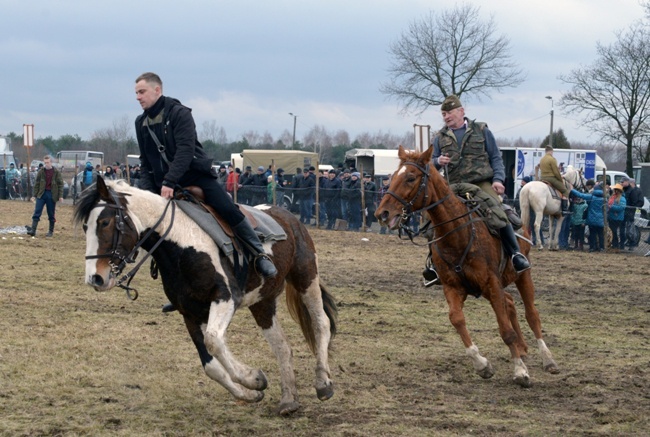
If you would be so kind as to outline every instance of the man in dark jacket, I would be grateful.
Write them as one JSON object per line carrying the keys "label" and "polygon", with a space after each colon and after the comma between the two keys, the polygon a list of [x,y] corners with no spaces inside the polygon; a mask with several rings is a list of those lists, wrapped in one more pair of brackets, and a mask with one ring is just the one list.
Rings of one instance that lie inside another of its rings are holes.
{"label": "man in dark jacket", "polygon": [[49,223],[49,230],[45,237],[52,237],[56,220],[55,215],[56,203],[63,200],[63,194],[64,182],[60,171],[51,165],[51,156],[47,155],[43,158],[44,166],[38,170],[33,188],[33,195],[31,199],[35,203],[35,207],[31,226],[26,226],[28,235],[35,236],[38,224],[44,207],[46,207]]}
{"label": "man in dark jacket", "polygon": [[311,224],[312,212],[316,182],[311,176],[308,167],[303,170],[302,178],[297,179],[296,193],[298,196],[300,203],[300,221],[305,224]]}
{"label": "man in dark jacket", "polygon": [[195,185],[202,188],[205,196],[206,203],[214,208],[217,212],[231,227],[237,236],[253,254],[255,270],[265,278],[270,278],[276,275],[277,271],[269,256],[265,253],[260,240],[248,221],[230,198],[222,186],[218,184],[212,171],[212,160],[207,156],[197,138],[195,125],[190,108],[184,106],[176,99],[163,96],[161,78],[154,73],[144,73],[137,78],[135,87],[136,97],[144,111],[136,120],[135,125],[142,166],[140,182],[141,189],[152,191],[169,200],[174,196],[174,187]]}
{"label": "man in dark jacket", "polygon": [[[642,191],[636,185],[636,181],[632,178],[624,177],[620,180],[624,190],[623,193],[626,200],[626,209],[624,215],[624,236],[628,234],[630,229],[634,224],[636,209],[644,206],[644,197]],[[635,241],[630,241],[629,237],[627,243],[630,251],[637,245]]]}
{"label": "man in dark jacket", "polygon": [[340,218],[341,191],[342,185],[341,180],[337,177],[335,169],[331,169],[328,173],[327,179],[323,180],[320,192],[320,197],[324,200],[327,219],[327,229],[333,230],[336,220]]}
{"label": "man in dark jacket", "polygon": [[360,231],[361,221],[361,192],[362,186],[359,172],[352,172],[350,178],[343,182],[341,194],[341,198],[348,202],[348,213],[349,219],[348,226],[348,230],[356,232]]}

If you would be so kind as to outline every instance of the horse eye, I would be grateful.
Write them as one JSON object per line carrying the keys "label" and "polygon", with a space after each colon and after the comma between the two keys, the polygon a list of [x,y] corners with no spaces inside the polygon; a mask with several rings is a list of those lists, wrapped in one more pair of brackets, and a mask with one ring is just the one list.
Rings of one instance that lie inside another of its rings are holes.
{"label": "horse eye", "polygon": [[86,233],[88,228],[88,226],[85,222],[82,226],[83,232]]}
{"label": "horse eye", "polygon": [[416,180],[416,176],[413,174],[410,173],[406,175],[405,179],[407,183],[411,183],[415,181]]}
{"label": "horse eye", "polygon": [[99,222],[100,227],[104,228],[108,226],[110,224],[110,220],[106,219],[102,220]]}

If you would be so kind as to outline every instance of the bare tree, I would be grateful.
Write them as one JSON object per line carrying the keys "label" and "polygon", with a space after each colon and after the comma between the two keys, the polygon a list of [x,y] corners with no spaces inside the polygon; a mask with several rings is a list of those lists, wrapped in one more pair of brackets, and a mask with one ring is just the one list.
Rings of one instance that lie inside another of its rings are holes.
{"label": "bare tree", "polygon": [[498,36],[494,19],[484,22],[479,19],[479,7],[466,4],[457,6],[438,15],[432,12],[420,21],[413,22],[397,41],[390,45],[389,52],[393,59],[389,72],[391,80],[380,87],[381,92],[395,99],[403,105],[402,113],[414,112],[421,114],[429,107],[440,105],[446,96],[451,94],[473,96],[487,96],[493,91],[518,86],[526,77],[511,58],[509,40],[505,35]]}
{"label": "bare tree", "polygon": [[617,41],[608,46],[597,45],[598,58],[592,65],[572,71],[568,76],[560,76],[560,80],[572,87],[570,91],[562,96],[558,105],[569,113],[584,113],[583,125],[600,134],[602,139],[622,143],[626,148],[626,172],[631,175],[633,163],[633,152],[635,145],[640,146],[648,140],[642,141],[648,134],[650,111],[650,31],[641,22],[633,24],[626,32],[617,32]]}
{"label": "bare tree", "polygon": [[205,141],[210,140],[215,144],[224,145],[228,143],[228,141],[225,129],[221,126],[217,125],[215,120],[208,121],[204,121],[202,125],[202,129],[198,135],[200,141]]}

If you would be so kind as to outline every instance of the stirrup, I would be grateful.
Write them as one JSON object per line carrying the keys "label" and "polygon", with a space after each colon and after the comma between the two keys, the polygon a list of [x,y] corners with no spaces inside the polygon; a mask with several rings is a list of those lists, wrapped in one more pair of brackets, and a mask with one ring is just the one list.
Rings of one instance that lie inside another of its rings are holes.
{"label": "stirrup", "polygon": [[440,283],[440,279],[437,273],[434,269],[426,268],[423,272],[423,283],[424,287],[429,287]]}
{"label": "stirrup", "polygon": [[[511,256],[511,261],[515,270],[517,274],[519,274],[531,268],[530,262],[528,260],[521,252],[517,252]],[[517,269],[515,265],[515,257],[522,257],[525,261],[526,265],[525,267],[521,269]]]}

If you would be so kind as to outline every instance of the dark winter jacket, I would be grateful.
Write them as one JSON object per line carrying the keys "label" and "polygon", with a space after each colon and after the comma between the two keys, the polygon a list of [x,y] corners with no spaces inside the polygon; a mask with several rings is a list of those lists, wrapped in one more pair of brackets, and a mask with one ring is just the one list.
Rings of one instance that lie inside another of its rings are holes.
{"label": "dark winter jacket", "polygon": [[[173,187],[177,184],[182,185],[190,170],[207,174],[211,174],[212,159],[207,156],[197,139],[195,125],[190,108],[183,106],[177,99],[161,96],[155,104],[136,118],[135,124],[137,141],[140,149],[141,171],[140,188],[159,193],[162,185]],[[164,149],[165,156],[170,165],[164,160],[145,123],[147,119],[149,123],[149,128],[154,132]]]}

